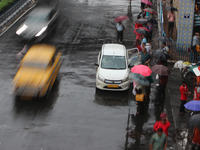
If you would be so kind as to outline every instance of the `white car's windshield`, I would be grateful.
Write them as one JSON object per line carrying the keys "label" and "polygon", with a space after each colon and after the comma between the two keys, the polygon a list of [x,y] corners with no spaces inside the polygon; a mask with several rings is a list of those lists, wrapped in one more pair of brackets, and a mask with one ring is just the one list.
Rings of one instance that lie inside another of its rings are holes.
{"label": "white car's windshield", "polygon": [[101,66],[101,68],[106,69],[126,69],[126,64],[125,57],[123,56],[112,56],[104,55],[102,59]]}

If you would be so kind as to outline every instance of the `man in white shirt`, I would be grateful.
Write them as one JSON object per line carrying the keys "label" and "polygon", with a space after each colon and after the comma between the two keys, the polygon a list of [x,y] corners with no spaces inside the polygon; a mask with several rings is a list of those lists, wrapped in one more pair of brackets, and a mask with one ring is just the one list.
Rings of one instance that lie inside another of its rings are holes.
{"label": "man in white shirt", "polygon": [[123,37],[123,33],[125,30],[124,26],[121,22],[120,20],[116,25],[117,37],[117,42],[120,38],[120,43],[122,43]]}

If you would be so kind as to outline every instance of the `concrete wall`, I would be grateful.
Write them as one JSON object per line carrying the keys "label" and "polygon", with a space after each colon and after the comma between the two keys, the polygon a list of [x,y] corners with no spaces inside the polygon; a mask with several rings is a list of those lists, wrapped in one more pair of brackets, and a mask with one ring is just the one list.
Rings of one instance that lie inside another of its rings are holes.
{"label": "concrete wall", "polygon": [[177,40],[180,44],[184,44],[190,47],[191,45],[193,29],[194,13],[195,4],[195,0],[174,0],[172,5],[178,9],[178,12],[176,12],[176,24],[178,33],[177,34]]}

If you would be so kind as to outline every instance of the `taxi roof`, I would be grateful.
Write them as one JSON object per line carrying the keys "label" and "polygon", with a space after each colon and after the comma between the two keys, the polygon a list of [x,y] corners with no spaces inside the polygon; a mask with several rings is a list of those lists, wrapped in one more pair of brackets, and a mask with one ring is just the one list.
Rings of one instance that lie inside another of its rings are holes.
{"label": "taxi roof", "polygon": [[124,45],[118,44],[104,44],[102,47],[102,55],[106,55],[119,56],[125,56],[126,52],[126,49]]}
{"label": "taxi roof", "polygon": [[24,57],[22,61],[23,63],[26,62],[30,62],[34,63],[35,62],[43,64],[48,64],[52,58],[56,51],[56,47],[51,45],[43,44],[36,44],[32,46],[28,51]]}

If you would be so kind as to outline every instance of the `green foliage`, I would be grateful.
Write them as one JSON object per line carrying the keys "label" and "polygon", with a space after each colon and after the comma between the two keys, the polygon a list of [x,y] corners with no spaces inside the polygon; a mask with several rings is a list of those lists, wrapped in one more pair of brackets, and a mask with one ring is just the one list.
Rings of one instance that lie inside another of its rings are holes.
{"label": "green foliage", "polygon": [[1,0],[0,5],[0,14],[2,14],[4,12],[8,9],[10,8],[8,7],[10,7],[17,1],[19,0]]}

